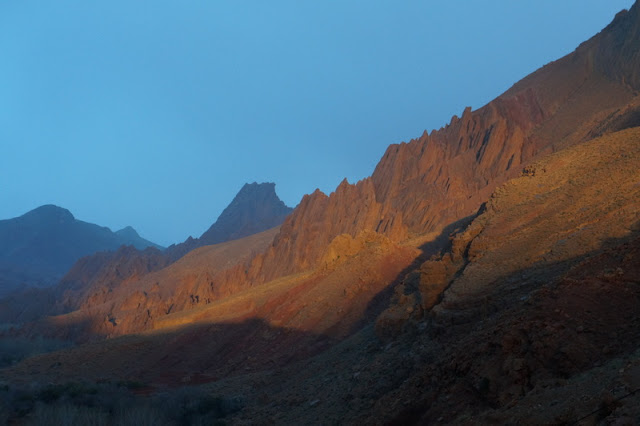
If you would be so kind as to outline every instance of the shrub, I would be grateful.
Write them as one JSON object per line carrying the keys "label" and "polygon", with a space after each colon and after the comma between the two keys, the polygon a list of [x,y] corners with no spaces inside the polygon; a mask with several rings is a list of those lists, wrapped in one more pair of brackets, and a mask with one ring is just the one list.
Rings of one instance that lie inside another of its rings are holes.
{"label": "shrub", "polygon": [[37,395],[38,399],[46,403],[50,403],[56,401],[62,397],[67,396],[71,399],[85,398],[91,395],[94,395],[98,393],[98,389],[96,387],[83,383],[70,382],[65,384],[49,385],[39,391]]}
{"label": "shrub", "polygon": [[168,426],[172,424],[161,409],[154,407],[146,403],[138,405],[119,407],[114,414],[113,424],[119,426]]}
{"label": "shrub", "polygon": [[139,381],[129,380],[121,380],[115,384],[119,387],[124,387],[130,390],[138,390],[143,388],[146,387],[145,383]]}
{"label": "shrub", "polygon": [[124,381],[116,383],[105,382],[98,384],[79,382],[72,382],[23,388],[13,386],[4,391],[0,382],[0,426],[9,420],[13,420],[25,425],[107,425],[138,426],[201,425],[224,424],[222,419],[242,409],[243,403],[240,398],[231,398],[212,395],[196,387],[187,387],[149,396],[135,395],[129,390],[138,388],[139,382]]}
{"label": "shrub", "polygon": [[40,337],[32,339],[21,337],[2,337],[0,340],[0,368],[12,365],[26,358],[36,355],[66,348],[72,345],[70,342],[54,339],[47,339]]}
{"label": "shrub", "polygon": [[50,405],[39,402],[33,411],[28,417],[26,424],[36,426],[79,426],[83,425],[106,426],[111,424],[108,414],[98,408],[80,407],[66,403],[61,403]]}
{"label": "shrub", "polygon": [[195,388],[183,388],[177,390],[172,393],[157,397],[155,403],[163,407],[170,415],[172,419],[181,425],[208,425],[216,423],[216,421],[236,412],[242,409],[243,404],[241,398],[229,398],[206,394],[199,389]]}
{"label": "shrub", "polygon": [[0,400],[0,424],[8,424],[8,420],[10,416],[10,408],[6,405],[4,401]]}

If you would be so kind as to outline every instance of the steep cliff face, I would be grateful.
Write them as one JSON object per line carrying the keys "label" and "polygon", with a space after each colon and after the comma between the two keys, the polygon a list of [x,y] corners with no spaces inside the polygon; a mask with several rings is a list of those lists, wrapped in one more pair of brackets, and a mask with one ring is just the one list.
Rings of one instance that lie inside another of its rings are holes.
{"label": "steep cliff face", "polygon": [[457,321],[457,316],[478,314],[490,295],[495,301],[517,289],[539,286],[562,274],[588,256],[637,234],[640,221],[640,188],[637,169],[640,158],[640,126],[613,133],[555,153],[525,168],[522,175],[497,188],[479,214],[464,231],[454,236],[450,251],[424,263],[398,287],[390,308],[378,319],[378,331],[383,339],[397,335],[412,317],[422,319],[426,313],[441,321]]}
{"label": "steep cliff face", "polygon": [[540,156],[589,139],[604,133],[632,126],[640,117],[636,94],[640,86],[640,7],[636,4],[629,11],[621,12],[608,27],[567,56],[544,67],[521,81],[495,100],[475,112],[467,107],[460,118],[454,117],[448,126],[407,143],[395,144],[389,147],[371,177],[350,186],[345,180],[329,197],[319,191],[304,197],[298,208],[286,219],[270,250],[254,262],[245,279],[260,282],[316,266],[328,245],[336,236],[345,233],[355,236],[360,231],[371,230],[385,235],[395,241],[441,229],[451,223],[473,214],[497,186],[518,175],[524,165]]}

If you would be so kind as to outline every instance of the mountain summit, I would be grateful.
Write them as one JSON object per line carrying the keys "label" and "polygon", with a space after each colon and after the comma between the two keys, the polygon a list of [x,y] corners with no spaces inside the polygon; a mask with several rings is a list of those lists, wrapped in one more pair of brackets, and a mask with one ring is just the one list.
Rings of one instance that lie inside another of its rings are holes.
{"label": "mountain summit", "polygon": [[253,182],[245,184],[208,230],[198,238],[190,237],[182,243],[170,246],[166,252],[174,262],[193,249],[204,246],[217,244],[246,237],[281,225],[293,209],[287,206],[280,200],[275,191],[275,183],[268,182],[264,183]]}
{"label": "mountain summit", "polygon": [[278,197],[275,191],[275,183],[255,183],[245,184],[238,193],[230,204],[226,207],[217,220],[200,238],[201,245],[210,245],[241,238],[272,228],[281,224],[285,218],[293,209],[285,205]]}
{"label": "mountain summit", "polygon": [[49,224],[58,223],[60,224],[65,223],[69,223],[75,220],[75,218],[69,210],[52,204],[47,204],[36,208],[26,213],[19,218],[23,225],[32,226],[37,226],[48,222]]}

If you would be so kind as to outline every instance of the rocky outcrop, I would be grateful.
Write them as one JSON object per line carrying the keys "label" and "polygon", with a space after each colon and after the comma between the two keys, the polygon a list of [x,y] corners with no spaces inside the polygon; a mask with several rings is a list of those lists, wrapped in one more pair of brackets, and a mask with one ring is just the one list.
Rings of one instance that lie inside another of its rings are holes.
{"label": "rocky outcrop", "polygon": [[574,147],[563,150],[525,168],[521,177],[511,180],[496,190],[479,214],[467,228],[453,236],[451,250],[424,263],[398,286],[390,307],[377,319],[376,330],[381,338],[388,340],[423,320],[427,314],[445,324],[476,320],[495,308],[495,300],[515,289],[535,286],[561,274],[587,257],[630,236],[637,228],[640,221],[640,187],[637,180],[637,168],[640,157],[640,128],[633,128],[602,137]]}
{"label": "rocky outcrop", "polygon": [[114,252],[103,252],[80,259],[61,280],[56,289],[60,295],[52,313],[60,314],[70,312],[79,308],[86,303],[95,303],[100,295],[111,293],[120,286],[136,282],[149,273],[159,270],[169,265],[170,261],[161,251],[153,248],[148,248],[143,251],[138,250],[132,246],[124,246]]}

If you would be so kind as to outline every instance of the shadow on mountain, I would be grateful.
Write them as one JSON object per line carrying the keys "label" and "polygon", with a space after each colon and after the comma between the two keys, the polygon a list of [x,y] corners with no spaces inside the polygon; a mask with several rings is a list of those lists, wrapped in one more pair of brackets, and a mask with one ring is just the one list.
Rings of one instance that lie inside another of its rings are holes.
{"label": "shadow on mountain", "polygon": [[[450,325],[458,323],[466,323],[510,307],[514,299],[541,287],[557,285],[557,282],[571,275],[580,275],[582,279],[592,278],[599,279],[597,273],[605,277],[605,282],[613,283],[624,276],[624,269],[621,275],[618,271],[612,276],[611,270],[615,270],[621,263],[629,264],[626,252],[640,246],[640,221],[630,226],[631,232],[626,236],[619,238],[608,238],[601,243],[598,249],[558,262],[539,262],[510,274],[499,277],[491,284],[491,290],[481,295],[471,295],[459,301],[453,302],[448,309],[466,313],[462,316],[449,316]],[[603,269],[599,271],[590,271],[594,274],[590,277],[584,275],[589,271],[587,267],[603,257],[608,259],[603,265]]]}
{"label": "shadow on mountain", "polygon": [[437,255],[451,250],[451,239],[452,235],[468,226],[482,211],[482,206],[478,212],[456,221],[446,226],[437,237],[419,247],[421,252],[410,265],[405,268],[381,291],[370,301],[361,320],[355,323],[349,334],[355,333],[363,327],[375,320],[380,313],[388,307],[396,287],[406,279],[408,275],[416,271],[424,262]]}
{"label": "shadow on mountain", "polygon": [[[573,424],[576,419],[602,404],[602,391],[605,380],[620,381],[616,374],[607,373],[620,359],[637,360],[638,340],[640,336],[640,286],[640,223],[636,223],[627,237],[606,239],[597,250],[559,262],[535,265],[497,279],[483,295],[472,295],[448,306],[445,310],[427,314],[424,328],[408,327],[409,332],[396,337],[396,342],[435,342],[442,351],[432,356],[432,365],[416,366],[418,378],[437,374],[440,381],[425,392],[431,397],[417,399],[402,409],[393,419],[392,424],[420,424],[433,422],[449,411],[445,405],[464,406],[471,412],[501,412],[493,422],[514,421],[514,413],[521,415],[516,404],[532,406],[558,398],[561,394],[568,399],[544,414],[549,422]],[[579,390],[583,401],[569,408],[570,394]],[[627,391],[640,392],[640,382],[626,379]],[[603,383],[593,380],[601,375]]]}
{"label": "shadow on mountain", "polygon": [[[51,381],[55,378],[66,381],[73,380],[101,381],[122,379],[133,380],[153,386],[167,386],[171,387],[210,382],[240,374],[245,374],[283,367],[300,360],[314,356],[335,344],[336,340],[329,337],[291,329],[275,327],[260,319],[248,319],[238,323],[214,323],[189,325],[169,331],[159,331],[137,335],[129,335],[85,344],[69,349],[25,360],[0,374],[6,378],[43,382]],[[80,328],[86,326],[80,321],[75,325]]]}
{"label": "shadow on mountain", "polygon": [[40,318],[45,313],[55,304],[56,298],[55,287],[42,288],[28,287],[16,290],[7,295],[0,297],[0,324],[7,323],[11,323],[15,325]]}
{"label": "shadow on mountain", "polygon": [[[228,395],[268,395],[268,401],[323,401],[318,406],[306,405],[302,423],[332,415],[352,424],[356,419],[400,424],[433,423],[440,417],[451,424],[464,411],[479,415],[490,412],[504,420],[525,413],[515,411],[520,404],[535,404],[553,399],[554,392],[576,385],[585,399],[574,411],[567,411],[565,402],[547,408],[550,423],[557,418],[575,419],[590,411],[588,404],[601,401],[601,386],[584,375],[593,369],[619,370],[606,367],[614,359],[631,356],[640,335],[640,287],[640,233],[637,226],[628,237],[605,240],[598,250],[560,262],[533,265],[496,280],[481,298],[475,297],[448,307],[445,312],[429,313],[419,320],[424,327],[409,327],[396,336],[392,346],[382,345],[368,327],[342,342],[329,337],[270,325],[266,320],[249,319],[236,323],[202,323],[165,331],[119,337],[29,359],[0,372],[0,380],[11,383],[62,383],[72,381],[99,383],[124,381],[137,384],[141,394],[153,394],[213,382]],[[248,406],[236,415],[249,419],[266,408],[260,400],[247,400]],[[372,399],[366,410],[351,402]],[[464,407],[463,411],[451,411],[451,407]],[[354,380],[356,367],[360,378]]]}

